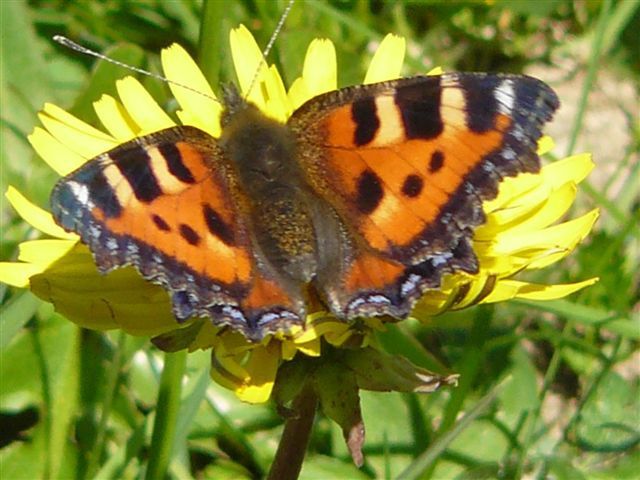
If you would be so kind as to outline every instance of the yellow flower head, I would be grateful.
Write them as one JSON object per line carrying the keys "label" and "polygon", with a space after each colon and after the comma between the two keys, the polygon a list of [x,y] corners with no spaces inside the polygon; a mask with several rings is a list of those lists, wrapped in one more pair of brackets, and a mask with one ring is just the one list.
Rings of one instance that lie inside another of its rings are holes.
{"label": "yellow flower head", "polygon": [[[34,205],[12,187],[5,195],[21,217],[49,238],[22,242],[17,262],[0,263],[0,281],[19,287],[27,287],[80,326],[96,329],[120,328],[131,334],[156,336],[155,343],[166,350],[212,348],[212,378],[232,390],[243,400],[260,403],[269,399],[279,366],[299,353],[313,358],[321,355],[321,340],[335,346],[368,346],[373,338],[371,332],[385,328],[380,318],[365,319],[351,326],[323,311],[309,313],[305,326],[266,337],[261,343],[251,343],[239,333],[217,327],[200,318],[179,326],[174,318],[168,296],[162,288],[144,280],[132,267],[122,268],[103,276],[98,273],[89,250],[76,237],[57,226],[49,213]],[[589,155],[577,155],[544,167],[539,174],[525,174],[502,181],[498,198],[483,204],[488,221],[476,231],[473,246],[481,266],[478,275],[460,273],[444,276],[442,287],[427,293],[414,310],[414,316],[422,320],[446,310],[463,308],[473,304],[519,298],[546,300],[561,297],[593,283],[595,279],[569,285],[538,285],[512,279],[522,270],[542,268],[565,257],[589,232],[597,216],[596,210],[572,221],[556,224],[575,199],[576,186],[593,167]],[[93,105],[105,131],[92,127],[52,104],[46,104],[39,116],[44,128],[36,127],[29,139],[36,151],[59,175],[66,175],[90,159],[130,139],[176,125],[170,116],[165,113],[136,79],[128,77],[117,82],[118,99],[105,95]],[[287,90],[276,68],[266,62],[250,32],[242,26],[231,32],[231,50],[241,93],[268,116],[283,123],[301,105],[316,95],[337,89],[337,70],[334,46],[329,40],[315,40],[309,46],[302,73]],[[222,105],[191,57],[177,44],[162,51],[162,65],[180,109],[175,113],[182,124],[195,126],[219,138]],[[406,47],[403,39],[389,34],[380,44],[365,79],[365,84],[398,78]],[[549,150],[548,141],[540,147],[543,153]]]}

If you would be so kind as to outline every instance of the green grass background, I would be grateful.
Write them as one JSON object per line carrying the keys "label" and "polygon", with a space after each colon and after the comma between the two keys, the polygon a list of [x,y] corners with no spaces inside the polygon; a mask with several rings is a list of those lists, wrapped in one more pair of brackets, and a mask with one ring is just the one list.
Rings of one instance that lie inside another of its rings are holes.
{"label": "green grass background", "polygon": [[[389,31],[405,36],[409,46],[405,74],[424,72],[439,64],[446,70],[533,71],[559,90],[576,93],[565,107],[567,122],[556,137],[559,157],[589,147],[595,151],[596,169],[580,193],[574,214],[598,205],[603,214],[593,234],[565,261],[529,278],[542,282],[565,282],[600,276],[599,284],[564,300],[541,303],[520,301],[440,316],[426,326],[403,322],[380,337],[387,350],[403,354],[426,367],[433,357],[462,375],[459,388],[430,395],[362,393],[362,403],[367,432],[364,468],[353,467],[338,428],[322,415],[317,419],[301,478],[640,478],[640,451],[638,274],[639,166],[638,82],[640,78],[640,3],[635,0],[500,0],[481,2],[391,2],[354,0],[297,2],[271,54],[289,82],[300,72],[307,44],[314,37],[329,37],[337,47],[340,86],[361,81],[375,44]],[[245,405],[208,378],[208,352],[188,355],[175,432],[167,443],[151,446],[153,420],[158,404],[164,357],[145,339],[80,330],[28,292],[0,286],[0,477],[5,478],[141,478],[167,445],[174,447],[168,470],[171,478],[259,478],[267,472],[283,426],[272,405]],[[114,80],[129,73],[54,45],[50,36],[60,33],[130,64],[158,71],[160,48],[177,41],[195,54],[198,50],[203,4],[195,0],[129,2],[118,0],[69,1],[0,1],[1,108],[0,190],[12,185],[44,207],[56,175],[36,157],[26,139],[44,102],[54,102],[95,124],[91,104],[103,93],[114,93]],[[233,81],[227,38],[229,29],[243,22],[265,46],[285,5],[281,0],[208,2],[216,17],[206,33],[204,68],[214,81]],[[15,259],[19,242],[36,234],[1,199],[1,260]],[[153,79],[141,81],[171,110],[166,86]]]}

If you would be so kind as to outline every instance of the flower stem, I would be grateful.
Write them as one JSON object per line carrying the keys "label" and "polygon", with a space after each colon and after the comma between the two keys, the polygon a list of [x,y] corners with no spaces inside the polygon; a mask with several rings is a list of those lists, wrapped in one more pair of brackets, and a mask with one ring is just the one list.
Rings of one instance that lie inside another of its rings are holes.
{"label": "flower stem", "polygon": [[87,468],[88,476],[90,478],[94,477],[98,469],[104,451],[107,428],[111,413],[112,406],[115,399],[118,386],[118,383],[124,358],[123,353],[126,337],[125,332],[119,332],[117,339],[117,343],[114,352],[114,356],[111,367],[108,371],[105,393],[103,398],[102,409],[100,413],[100,418],[95,438],[96,439],[89,457],[89,464]]}
{"label": "flower stem", "polygon": [[300,472],[307,448],[318,403],[318,397],[311,387],[306,386],[293,402],[293,416],[286,420],[284,430],[273,462],[267,480],[296,480]]}
{"label": "flower stem", "polygon": [[145,477],[148,480],[165,478],[170,461],[173,448],[177,418],[179,409],[181,392],[181,383],[185,368],[187,351],[183,350],[178,352],[165,354],[165,362],[161,377],[154,425],[150,451],[149,461]]}

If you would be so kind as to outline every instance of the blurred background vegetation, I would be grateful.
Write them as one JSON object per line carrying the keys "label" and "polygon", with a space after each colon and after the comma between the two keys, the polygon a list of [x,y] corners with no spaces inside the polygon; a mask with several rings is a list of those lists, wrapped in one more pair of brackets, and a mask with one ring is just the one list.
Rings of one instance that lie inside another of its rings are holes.
{"label": "blurred background vegetation", "polygon": [[[640,2],[633,0],[497,0],[473,1],[297,1],[269,59],[280,66],[287,83],[299,74],[307,45],[314,37],[329,37],[337,47],[340,86],[359,83],[377,43],[389,31],[407,37],[406,75],[424,72],[438,65],[448,70],[525,72],[545,80],[556,89],[564,106],[547,132],[556,139],[556,156],[593,151],[596,168],[579,195],[576,214],[598,205],[603,211],[595,231],[563,265],[535,274],[540,282],[576,281],[598,275],[600,283],[565,300],[545,303],[518,302],[441,316],[427,326],[404,322],[380,338],[390,350],[403,353],[420,365],[431,355],[464,377],[459,388],[427,396],[364,393],[362,399],[367,432],[364,469],[353,468],[337,427],[321,416],[317,420],[302,478],[396,478],[403,471],[411,478],[638,478],[640,459],[638,252],[639,230],[639,158]],[[148,451],[151,421],[157,396],[161,355],[144,339],[80,330],[30,294],[1,285],[0,362],[0,474],[4,478],[140,478]],[[1,41],[1,101],[0,190],[12,185],[44,207],[56,175],[36,157],[25,138],[38,123],[36,115],[44,102],[52,102],[95,124],[92,103],[103,93],[114,93],[114,80],[129,73],[67,50],[50,41],[53,34],[62,34],[130,64],[159,72],[158,50],[176,41],[195,54],[198,48],[202,2],[197,0],[101,1],[0,1]],[[258,478],[267,471],[283,426],[272,405],[244,405],[208,379],[208,353],[190,354],[170,474],[175,478]],[[229,29],[243,22],[265,46],[286,4],[271,0],[219,1],[218,39],[204,67],[221,81],[234,81],[227,42]],[[16,259],[18,243],[36,234],[1,199],[1,260]],[[445,434],[460,414],[466,412],[506,377],[508,381],[485,413],[447,438]],[[173,107],[166,86],[153,79],[140,79],[169,110]],[[419,455],[430,462],[417,464]]]}

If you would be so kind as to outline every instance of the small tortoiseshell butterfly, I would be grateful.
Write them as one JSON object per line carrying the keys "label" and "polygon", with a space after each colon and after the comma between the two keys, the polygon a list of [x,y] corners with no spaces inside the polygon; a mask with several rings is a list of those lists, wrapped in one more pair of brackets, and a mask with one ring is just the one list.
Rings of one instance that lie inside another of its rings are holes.
{"label": "small tortoiseshell butterfly", "polygon": [[231,88],[224,94],[223,134],[217,139],[194,127],[178,126],[137,138],[96,157],[57,183],[50,197],[55,220],[68,231],[76,232],[92,251],[99,269],[104,272],[123,265],[134,265],[144,277],[167,288],[178,321],[197,316],[208,317],[218,326],[228,325],[254,340],[304,323],[309,295],[319,298],[335,316],[346,321],[361,316],[407,317],[417,299],[428,289],[439,287],[443,273],[478,271],[478,261],[470,245],[474,229],[485,221],[481,202],[495,197],[501,178],[540,169],[535,147],[543,126],[559,105],[556,94],[543,82],[526,76],[473,73],[452,73],[435,76],[419,76],[375,84],[354,86],[317,96],[298,108],[285,125],[268,118]]}

